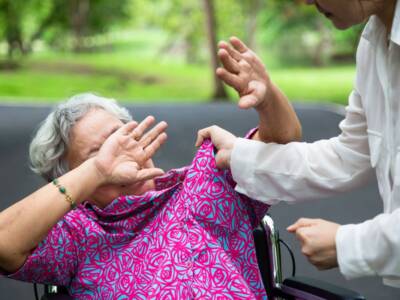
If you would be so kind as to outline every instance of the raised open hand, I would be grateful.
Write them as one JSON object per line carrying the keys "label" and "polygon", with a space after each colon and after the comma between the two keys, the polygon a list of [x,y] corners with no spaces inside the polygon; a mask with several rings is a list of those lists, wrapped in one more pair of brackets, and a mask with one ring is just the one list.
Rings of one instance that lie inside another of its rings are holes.
{"label": "raised open hand", "polygon": [[139,124],[135,122],[130,122],[121,127],[106,140],[95,157],[94,160],[96,166],[105,183],[118,184],[130,184],[154,178],[163,174],[163,170],[156,168],[142,168],[147,161],[151,158],[165,141],[168,137],[164,131],[167,127],[167,123],[163,122],[159,123],[146,133],[145,132],[155,121],[154,117],[149,116]]}
{"label": "raised open hand", "polygon": [[220,79],[237,91],[240,97],[239,103],[239,107],[244,109],[253,108],[251,107],[257,108],[267,103],[267,93],[271,83],[271,81],[265,69],[265,67],[257,55],[251,50],[239,39],[235,37],[231,37],[229,45],[226,41],[222,41],[218,44],[219,48],[218,55],[223,66],[217,69],[216,73]]}

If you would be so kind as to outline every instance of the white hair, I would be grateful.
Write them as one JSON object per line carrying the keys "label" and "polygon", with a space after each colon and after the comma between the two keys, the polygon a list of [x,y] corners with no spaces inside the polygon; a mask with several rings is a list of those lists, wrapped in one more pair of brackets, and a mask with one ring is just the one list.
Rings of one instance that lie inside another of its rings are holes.
{"label": "white hair", "polygon": [[70,170],[68,164],[65,160],[65,155],[67,151],[70,139],[70,131],[75,124],[93,108],[102,109],[114,115],[124,123],[131,121],[132,117],[126,108],[120,107],[114,99],[103,98],[90,93],[75,95],[65,102],[58,105],[53,110],[41,124],[31,142],[29,151],[31,167],[33,171],[50,181],[64,174]]}

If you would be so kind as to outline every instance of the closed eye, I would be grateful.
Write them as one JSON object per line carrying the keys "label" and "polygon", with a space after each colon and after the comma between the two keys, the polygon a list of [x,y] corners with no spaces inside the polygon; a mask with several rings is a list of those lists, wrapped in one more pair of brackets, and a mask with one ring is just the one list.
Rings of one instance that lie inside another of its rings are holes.
{"label": "closed eye", "polygon": [[88,157],[91,157],[95,155],[100,149],[105,140],[120,128],[122,126],[114,126],[106,135],[103,141],[100,146],[98,146],[94,147],[89,150]]}

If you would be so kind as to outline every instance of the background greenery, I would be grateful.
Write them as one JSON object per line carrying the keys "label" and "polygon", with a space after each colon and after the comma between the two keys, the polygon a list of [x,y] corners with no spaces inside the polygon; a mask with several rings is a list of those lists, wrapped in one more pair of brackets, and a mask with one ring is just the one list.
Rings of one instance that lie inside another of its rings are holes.
{"label": "background greenery", "polygon": [[[77,93],[89,91],[126,101],[145,102],[202,102],[216,100],[235,99],[235,92],[228,90],[229,97],[216,97],[213,70],[210,33],[207,29],[210,13],[216,22],[211,27],[216,39],[227,39],[234,34],[247,42],[263,59],[273,79],[292,100],[346,103],[354,77],[354,55],[361,27],[342,32],[334,29],[331,24],[316,12],[315,8],[291,0],[152,0],[121,0],[117,1],[99,0],[0,0],[0,102],[45,102],[58,101]],[[205,2],[212,5],[211,10],[206,9]]]}

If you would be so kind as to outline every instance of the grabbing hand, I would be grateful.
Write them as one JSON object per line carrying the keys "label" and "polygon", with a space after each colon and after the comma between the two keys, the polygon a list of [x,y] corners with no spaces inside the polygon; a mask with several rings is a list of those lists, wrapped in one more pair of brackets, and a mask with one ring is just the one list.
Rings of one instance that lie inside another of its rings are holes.
{"label": "grabbing hand", "polygon": [[230,40],[230,45],[224,41],[221,41],[218,46],[221,49],[217,52],[223,66],[217,69],[216,73],[220,79],[233,88],[238,92],[240,99],[238,104],[240,108],[248,109],[253,107],[257,109],[267,104],[267,94],[270,89],[271,81],[267,73],[263,64],[256,54],[251,50],[239,39],[233,36]]}
{"label": "grabbing hand", "polygon": [[287,228],[288,232],[294,233],[301,244],[301,250],[308,260],[320,270],[330,269],[338,266],[336,247],[336,234],[340,225],[335,223],[326,221],[321,219],[311,219],[301,218],[295,223]]}
{"label": "grabbing hand", "polygon": [[141,169],[144,165],[155,153],[166,140],[167,138],[165,131],[168,124],[162,121],[145,134],[146,129],[150,127],[155,122],[154,117],[149,116],[139,124],[132,122],[127,123],[107,138],[97,154],[94,158],[95,165],[105,183],[118,184],[130,184],[154,178],[163,174],[163,170],[154,167]]}
{"label": "grabbing hand", "polygon": [[205,139],[210,138],[217,150],[216,157],[216,164],[218,168],[223,169],[230,167],[230,162],[231,154],[236,138],[233,134],[215,125],[210,127],[199,130],[196,142],[196,147],[198,147],[202,144]]}

